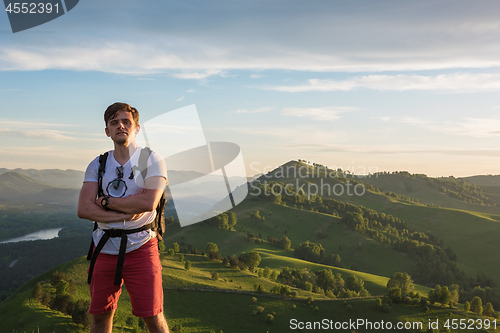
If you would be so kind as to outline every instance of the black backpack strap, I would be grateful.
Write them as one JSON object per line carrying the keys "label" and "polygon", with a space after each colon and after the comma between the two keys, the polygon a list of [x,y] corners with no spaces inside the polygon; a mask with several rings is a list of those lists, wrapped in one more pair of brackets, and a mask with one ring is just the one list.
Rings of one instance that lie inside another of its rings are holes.
{"label": "black backpack strap", "polygon": [[139,157],[138,162],[138,166],[132,166],[132,169],[133,173],[138,170],[140,172],[144,182],[144,184],[146,179],[147,173],[147,162],[152,152],[150,148],[148,147],[144,147],[146,148],[142,148]]}
{"label": "black backpack strap", "polygon": [[[91,256],[91,261],[88,276],[88,284],[90,284],[95,264],[97,257],[107,241],[110,237],[110,235],[106,233],[101,237],[101,238]],[[92,244],[93,246],[93,242],[92,240]]]}
{"label": "black backpack strap", "polygon": [[[91,242],[87,256],[87,260],[91,260],[93,251],[94,249],[94,244],[95,246],[93,239],[93,234],[91,237]],[[93,233],[97,228],[97,222],[94,222],[94,224]]]}
{"label": "black backpack strap", "polygon": [[158,241],[162,241],[165,230],[166,229],[164,213],[166,203],[167,199],[166,201],[165,191],[164,190],[161,197],[156,209],[155,228],[152,230],[156,231]]}
{"label": "black backpack strap", "polygon": [[[100,155],[99,158],[98,179],[98,197],[104,196],[104,194],[102,186],[102,182],[103,174],[105,173],[105,169],[108,156],[109,152]],[[91,242],[87,256],[87,260],[91,260],[95,245],[92,236],[91,241]],[[94,222],[94,226],[93,231],[94,231],[98,228],[97,222]]]}
{"label": "black backpack strap", "polygon": [[104,194],[102,184],[103,175],[105,172],[106,164],[109,152],[107,152],[105,153],[100,155],[99,158],[98,178],[98,197],[104,196]]}
{"label": "black backpack strap", "polygon": [[[156,208],[156,217],[154,222],[155,224],[152,230],[155,231],[159,242],[162,240],[165,229],[164,211],[166,203],[165,191],[164,191]],[[139,170],[143,179],[145,184],[147,173],[147,163],[150,156],[152,152],[150,148],[146,146],[145,148],[142,148],[139,158],[138,163],[138,167],[133,167],[133,170]]]}
{"label": "black backpack strap", "polygon": [[119,286],[121,283],[123,267],[125,257],[128,234],[135,233],[153,228],[155,222],[152,222],[139,228],[127,230],[123,229],[103,229],[104,233],[95,249],[92,256],[91,261],[88,277],[88,284],[92,283],[91,282],[92,276],[96,260],[98,256],[105,244],[109,238],[114,238],[119,237],[121,238],[116,270],[115,274],[114,285]]}

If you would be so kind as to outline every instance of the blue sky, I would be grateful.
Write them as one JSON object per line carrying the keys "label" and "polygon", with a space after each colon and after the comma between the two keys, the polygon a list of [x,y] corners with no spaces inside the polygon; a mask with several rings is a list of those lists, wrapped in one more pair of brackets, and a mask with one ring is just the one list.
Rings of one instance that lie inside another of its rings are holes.
{"label": "blue sky", "polygon": [[493,1],[403,1],[110,1],[82,0],[72,11],[51,22],[16,34],[11,32],[6,12],[0,14],[0,136],[1,168],[51,168],[84,170],[91,159],[101,152],[112,148],[111,142],[104,134],[103,111],[114,101],[125,101],[138,108],[142,122],[169,111],[195,103],[208,141],[232,141],[241,146],[249,176],[297,158],[358,172],[403,170],[435,176],[467,176],[477,174],[499,174],[500,150],[500,2]]}

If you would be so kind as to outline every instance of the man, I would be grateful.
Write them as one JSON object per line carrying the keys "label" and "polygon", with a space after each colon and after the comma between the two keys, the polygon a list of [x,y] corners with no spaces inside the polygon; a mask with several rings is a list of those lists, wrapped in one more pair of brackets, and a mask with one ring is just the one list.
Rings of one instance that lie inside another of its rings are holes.
{"label": "man", "polygon": [[[156,217],[156,207],[161,198],[166,184],[166,171],[161,157],[153,152],[148,159],[146,176],[143,181],[140,170],[136,170],[141,149],[136,143],[136,135],[140,131],[138,110],[125,103],[114,103],[107,108],[104,115],[106,135],[111,138],[114,144],[114,150],[108,152],[102,181],[98,183],[99,156],[93,160],[87,168],[78,203],[78,217],[98,222],[98,229],[93,232],[93,244],[98,244],[104,234],[111,234],[119,229],[129,231],[147,227]],[[126,247],[122,271],[118,274],[117,265],[121,243],[120,237],[112,236],[105,243],[90,270],[90,288],[91,302],[89,312],[92,316],[91,333],[112,332],[113,317],[121,291],[121,286],[124,282],[131,299],[133,315],[143,318],[150,332],[169,332],[163,313],[163,294],[161,268],[159,257],[156,234],[150,229],[126,234]],[[98,196],[100,186],[104,195]]]}

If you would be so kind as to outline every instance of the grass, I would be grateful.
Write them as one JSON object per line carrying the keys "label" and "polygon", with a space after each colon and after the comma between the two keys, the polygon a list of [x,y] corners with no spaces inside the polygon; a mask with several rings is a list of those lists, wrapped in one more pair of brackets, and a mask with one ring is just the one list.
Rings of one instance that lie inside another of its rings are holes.
{"label": "grass", "polygon": [[414,207],[408,207],[404,210],[397,211],[393,209],[393,214],[395,214],[408,222],[410,227],[420,231],[430,231],[436,236],[444,239],[445,246],[450,246],[457,255],[457,262],[462,270],[470,275],[483,274],[493,279],[498,286],[500,282],[500,258],[497,254],[500,252],[500,223],[494,219],[462,211],[442,208],[420,207],[416,206]]}
{"label": "grass", "polygon": [[[390,322],[394,325],[399,321],[413,323],[422,322],[422,333],[426,331],[429,320],[434,321],[438,320],[441,326],[449,319],[464,319],[465,315],[454,309],[431,308],[428,313],[423,313],[421,307],[408,305],[394,304],[388,314],[376,308],[374,299],[363,299],[344,301],[315,301],[309,306],[303,301],[281,300],[263,297],[257,297],[257,302],[252,301],[252,295],[243,295],[203,292],[175,291],[166,291],[166,301],[176,305],[168,308],[166,313],[170,326],[182,324],[182,332],[208,332],[212,330],[216,331],[245,333],[264,332],[285,332],[302,331],[294,328],[297,322],[301,322],[305,325],[316,322],[321,323],[325,319],[330,323],[355,321],[359,319],[372,322]],[[270,323],[265,321],[266,314],[274,314],[274,321]],[[351,329],[334,329],[330,331],[352,333]],[[260,314],[254,314],[258,306],[264,307],[264,311]],[[482,332],[479,330],[453,330],[453,332]],[[357,328],[356,332],[375,332],[365,328]],[[307,330],[313,332],[322,330],[318,330]]]}
{"label": "grass", "polygon": [[[249,231],[257,237],[260,233],[263,239],[270,237],[280,239],[285,235],[292,241],[292,249],[307,240],[317,243],[321,243],[325,249],[326,255],[333,254],[339,254],[342,259],[342,263],[345,268],[357,267],[357,270],[383,276],[391,276],[396,271],[411,272],[412,261],[406,254],[395,251],[389,246],[382,244],[354,231],[348,229],[341,223],[339,218],[330,215],[279,205],[250,196],[234,209],[238,219],[235,231],[220,230],[211,226],[201,223],[182,228],[178,227],[178,224],[170,224],[165,241],[166,246],[170,247],[175,241],[181,244],[196,246],[201,252],[208,240],[217,244],[223,256],[247,252],[258,248],[270,251],[278,251],[281,256],[293,257],[293,251],[283,251],[265,242],[258,244],[246,241],[245,237]],[[259,221],[250,217],[250,213],[256,209],[260,211],[260,215],[265,217],[265,221]],[[320,240],[317,235],[319,230],[325,230],[329,236]],[[361,248],[357,249],[360,242]]]}
{"label": "grass", "polygon": [[[408,229],[412,229],[421,232],[430,232],[435,236],[444,239],[444,248],[450,246],[457,255],[457,266],[471,277],[481,273],[492,279],[496,285],[500,285],[500,256],[496,255],[500,250],[500,216],[488,213],[410,203],[371,193],[365,198],[355,198],[355,203],[399,218],[405,221]],[[372,200],[369,196],[379,196],[378,200]]]}
{"label": "grass", "polygon": [[[407,256],[345,227],[337,217],[275,204],[250,196],[234,209],[239,220],[234,231],[223,230],[201,223],[182,228],[177,224],[168,224],[165,242],[168,248],[175,241],[183,247],[193,245],[201,252],[208,241],[216,243],[224,256],[255,250],[263,257],[260,266],[280,270],[284,267],[306,268],[312,272],[326,268],[343,275],[345,280],[353,273],[365,281],[365,288],[373,295],[383,295],[389,277],[396,271],[411,272],[412,262]],[[424,314],[418,306],[394,305],[390,313],[384,313],[374,307],[374,299],[349,300],[353,310],[348,310],[344,301],[332,301],[323,296],[297,289],[300,298],[315,297],[313,307],[304,306],[305,302],[270,298],[271,294],[252,295],[256,282],[269,291],[275,283],[249,272],[225,267],[220,263],[209,261],[205,257],[185,254],[184,259],[192,262],[192,269],[187,272],[178,257],[162,256],[165,303],[165,312],[171,326],[182,325],[182,332],[207,332],[211,330],[227,332],[290,332],[290,320],[294,318],[300,321],[315,321],[327,318],[338,321],[361,318],[373,321],[390,320],[425,321],[437,318],[443,323],[450,318],[466,318],[455,310],[431,308],[430,313]],[[458,256],[457,263],[462,270],[472,276],[482,273],[500,283],[500,257],[496,255],[500,249],[500,216],[493,213],[493,208],[467,210],[473,205],[462,203],[436,191],[431,192],[420,183],[407,184],[402,180],[392,191],[408,189],[418,197],[423,196],[441,207],[405,202],[377,193],[366,192],[364,196],[335,198],[390,214],[405,220],[408,228],[430,233],[444,239],[445,247],[450,246]],[[49,271],[24,285],[19,291],[0,305],[0,319],[7,332],[46,332],[85,332],[71,322],[69,317],[52,311],[38,304],[30,304],[28,298],[36,281],[48,281],[53,270],[63,271],[77,283],[75,298],[89,299],[86,278],[87,261],[81,258]],[[286,251],[264,242],[246,241],[247,233],[280,239],[285,235],[292,241],[292,248],[306,240],[322,244],[327,254],[340,254],[344,268],[337,268],[295,259],[292,250]],[[132,329],[126,326],[126,321],[131,315],[131,307],[128,295],[125,288],[120,299],[115,321],[116,332],[127,332]],[[266,221],[258,221],[249,216],[257,208]],[[274,323],[266,323],[264,315],[275,312]],[[429,287],[415,286],[420,295],[427,295]],[[254,314],[256,306],[265,307],[264,314]],[[318,239],[318,231],[325,231],[328,237]],[[211,279],[211,272],[218,272],[218,280]],[[348,270],[354,265],[359,271]],[[257,302],[252,302],[252,297],[257,297]],[[414,197],[411,193],[399,192]]]}
{"label": "grass", "polygon": [[[446,194],[431,188],[426,181],[402,175],[390,174],[392,175],[381,175],[374,177],[361,179],[362,181],[378,187],[383,191],[389,191],[405,195],[419,200],[419,203],[438,206],[449,208],[493,214],[500,214],[500,208],[496,206],[477,205],[469,203],[453,198]],[[498,186],[480,186],[487,195],[493,199],[496,203],[500,203],[499,197],[500,189]]]}
{"label": "grass", "polygon": [[[421,307],[394,303],[389,314],[375,308],[375,299],[329,300],[316,294],[300,291],[298,300],[275,298],[269,293],[259,294],[253,293],[253,285],[258,282],[270,287],[273,283],[254,274],[222,266],[221,262],[213,262],[202,256],[184,255],[185,260],[192,261],[192,269],[187,271],[179,260],[180,256],[170,257],[162,256],[162,260],[165,290],[164,294],[165,314],[171,328],[175,325],[182,325],[182,333],[216,331],[245,333],[256,332],[284,332],[293,331],[290,327],[291,319],[300,322],[321,322],[324,318],[339,322],[360,319],[368,320],[373,322],[390,321],[394,323],[398,321],[421,322],[427,323],[429,319],[438,318],[442,323],[449,318],[466,318],[456,310],[432,308],[429,313],[423,313]],[[31,288],[38,281],[47,280],[50,276],[50,271],[28,283],[7,301],[0,305],[0,318],[4,332],[49,332],[86,332],[83,328],[73,324],[70,318],[40,305],[29,302]],[[87,264],[84,257],[60,266],[53,270],[62,271],[79,282],[78,292],[88,299],[88,292],[85,280]],[[282,256],[270,250],[257,248],[267,266],[274,267],[281,265],[300,265],[313,271],[325,267],[320,265]],[[126,325],[127,318],[131,316],[130,300],[125,289],[120,298],[113,332],[129,332],[133,329]],[[356,272],[365,282],[365,286],[374,294],[383,291],[387,278]],[[215,281],[211,279],[211,271],[219,272],[219,279]],[[274,320],[271,324],[265,320],[267,314],[273,314]],[[306,297],[313,297],[315,301],[308,306],[305,301]],[[416,285],[416,290],[425,295],[426,289]],[[349,270],[335,269],[342,274],[352,274]],[[265,310],[260,314],[254,314],[259,306]],[[197,290],[179,290],[178,288],[189,288]],[[350,332],[350,330],[337,330],[341,332]],[[367,331],[361,329],[357,332]]]}

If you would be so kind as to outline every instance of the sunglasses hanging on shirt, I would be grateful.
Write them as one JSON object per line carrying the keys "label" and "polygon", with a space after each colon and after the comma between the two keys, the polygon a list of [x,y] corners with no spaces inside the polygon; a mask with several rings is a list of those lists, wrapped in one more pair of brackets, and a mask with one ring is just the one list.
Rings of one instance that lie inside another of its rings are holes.
{"label": "sunglasses hanging on shirt", "polygon": [[120,197],[124,196],[128,188],[124,180],[122,179],[124,174],[123,171],[123,166],[118,166],[115,171],[117,176],[118,177],[107,184],[106,190],[111,197]]}

